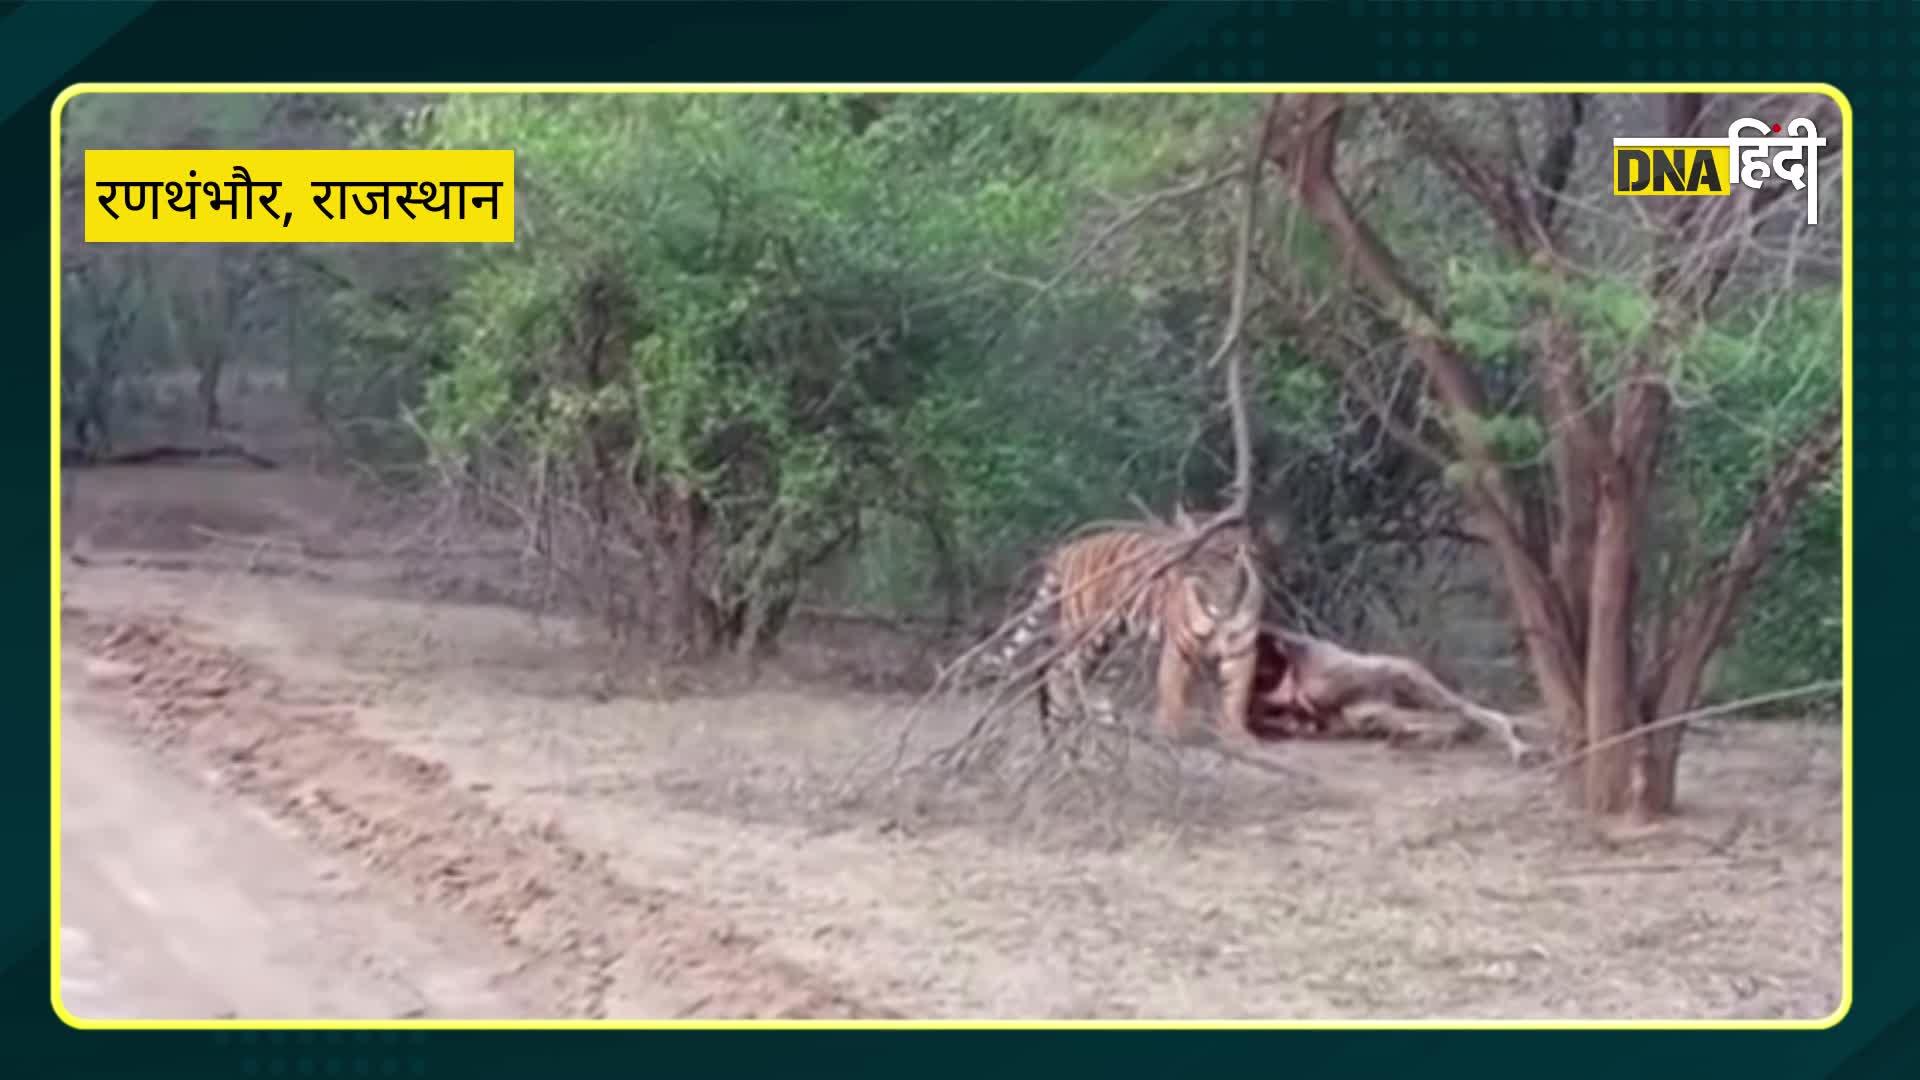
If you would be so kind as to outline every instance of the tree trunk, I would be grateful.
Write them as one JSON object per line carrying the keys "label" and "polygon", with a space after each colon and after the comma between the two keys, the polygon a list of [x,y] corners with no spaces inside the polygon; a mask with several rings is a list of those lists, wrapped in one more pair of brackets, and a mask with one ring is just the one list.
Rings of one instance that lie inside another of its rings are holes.
{"label": "tree trunk", "polygon": [[209,357],[199,365],[198,393],[203,429],[209,435],[220,429],[222,419],[220,410],[219,389],[224,367],[224,357],[221,353],[220,347],[216,346]]}
{"label": "tree trunk", "polygon": [[1632,650],[1633,632],[1636,493],[1624,465],[1616,460],[1598,464],[1596,521],[1594,537],[1585,674],[1585,743],[1590,749],[1585,759],[1582,803],[1589,812],[1609,814],[1625,810],[1630,797],[1634,746],[1616,740],[1638,723]]}
{"label": "tree trunk", "polygon": [[705,658],[717,647],[724,632],[722,613],[717,611],[701,586],[700,559],[706,540],[705,515],[697,497],[689,492],[673,490],[663,500],[670,566],[666,575],[666,629],[678,655],[683,658]]}
{"label": "tree trunk", "polygon": [[1639,765],[1642,781],[1634,802],[1634,810],[1637,816],[1650,819],[1671,814],[1677,805],[1677,770],[1685,725],[1681,724],[1651,732],[1643,740]]}
{"label": "tree trunk", "polygon": [[922,522],[932,547],[933,563],[933,587],[943,600],[943,626],[951,630],[960,624],[965,605],[964,588],[965,577],[943,512],[938,507],[929,506],[922,515]]}
{"label": "tree trunk", "polygon": [[779,638],[786,626],[797,598],[797,589],[781,588],[763,593],[743,603],[743,618],[737,639],[731,643],[736,653],[751,663],[775,656],[779,651]]}
{"label": "tree trunk", "polygon": [[1558,314],[1545,325],[1535,369],[1540,373],[1540,404],[1549,429],[1560,434],[1548,446],[1554,484],[1554,504],[1557,511],[1549,544],[1551,575],[1562,587],[1568,625],[1575,635],[1569,650],[1576,656],[1585,655],[1591,616],[1588,593],[1593,580],[1593,547],[1596,530],[1595,467],[1605,449],[1588,410],[1589,381],[1581,361],[1573,328]]}

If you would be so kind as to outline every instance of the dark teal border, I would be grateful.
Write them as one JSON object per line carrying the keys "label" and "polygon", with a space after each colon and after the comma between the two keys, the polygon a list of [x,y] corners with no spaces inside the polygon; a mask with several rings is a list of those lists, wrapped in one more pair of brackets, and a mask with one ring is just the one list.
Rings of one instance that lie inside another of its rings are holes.
{"label": "dark teal border", "polygon": [[[1828,1032],[1043,1032],[79,1033],[63,1027],[48,1007],[46,704],[18,710],[19,752],[0,756],[0,796],[11,804],[0,828],[0,855],[23,870],[21,886],[0,893],[0,982],[18,1075],[334,1076],[513,1075],[525,1072],[790,1071],[896,1075],[899,1070],[1188,1071],[1426,1074],[1451,1068],[1573,1075],[1680,1072],[1857,1077],[1920,1075],[1920,932],[1910,914],[1916,786],[1905,775],[1920,756],[1920,733],[1888,674],[1901,664],[1919,576],[1902,555],[1920,521],[1920,378],[1920,336],[1899,313],[1903,292],[1920,286],[1920,170],[1920,147],[1901,110],[1920,104],[1920,30],[1907,3],[1028,3],[306,3],[26,3],[0,9],[0,190],[19,223],[5,232],[11,334],[5,348],[34,378],[7,400],[25,504],[47,506],[47,108],[73,82],[228,80],[658,81],[1765,80],[1833,82],[1853,103],[1856,170],[1854,513],[1856,600],[1855,685],[1855,967],[1853,1012]],[[23,572],[12,589],[19,685],[44,686],[50,666],[44,578]],[[45,566],[50,545],[44,533],[15,553],[13,565]]]}

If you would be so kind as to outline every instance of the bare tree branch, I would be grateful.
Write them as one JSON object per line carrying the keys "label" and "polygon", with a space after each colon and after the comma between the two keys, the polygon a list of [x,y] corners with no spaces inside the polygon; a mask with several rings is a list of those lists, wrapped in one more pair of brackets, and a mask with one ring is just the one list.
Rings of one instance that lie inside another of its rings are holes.
{"label": "bare tree branch", "polygon": [[1797,509],[1819,480],[1832,473],[1843,445],[1842,404],[1836,401],[1796,440],[1769,471],[1747,513],[1746,522],[1727,549],[1713,563],[1692,596],[1672,619],[1672,628],[1662,636],[1669,645],[1650,684],[1656,713],[1663,714],[1687,709],[1697,699],[1706,662],[1731,627],[1735,613]]}
{"label": "bare tree branch", "polygon": [[1561,198],[1570,177],[1571,166],[1578,146],[1578,132],[1585,118],[1586,98],[1585,94],[1571,93],[1550,98],[1547,107],[1555,111],[1556,117],[1548,142],[1535,174],[1534,211],[1533,217],[1544,239],[1552,237]]}
{"label": "bare tree branch", "polygon": [[[1422,99],[1409,96],[1388,112],[1402,114],[1398,127],[1402,136],[1484,209],[1506,248],[1523,255],[1530,251],[1537,232],[1533,220],[1534,206],[1508,168],[1487,156],[1451,130],[1450,126]],[[1524,163],[1515,145],[1515,165]]]}
{"label": "bare tree branch", "polygon": [[1530,175],[1525,170],[1527,159],[1511,109],[1505,111],[1505,162],[1473,146],[1473,141],[1454,130],[1424,99],[1410,96],[1396,101],[1388,113],[1405,139],[1483,208],[1507,249],[1522,257],[1554,257],[1554,216],[1567,185],[1585,111],[1584,95],[1570,94],[1547,98],[1547,106],[1554,114],[1537,169]]}
{"label": "bare tree branch", "polygon": [[1221,344],[1206,366],[1215,368],[1223,354],[1227,359],[1227,389],[1235,455],[1232,491],[1228,507],[1222,513],[1221,518],[1239,522],[1246,518],[1252,494],[1252,436],[1244,386],[1246,345],[1243,339],[1253,238],[1260,204],[1260,185],[1279,110],[1277,97],[1266,109],[1249,148],[1245,169],[1243,197],[1232,278],[1228,323]]}

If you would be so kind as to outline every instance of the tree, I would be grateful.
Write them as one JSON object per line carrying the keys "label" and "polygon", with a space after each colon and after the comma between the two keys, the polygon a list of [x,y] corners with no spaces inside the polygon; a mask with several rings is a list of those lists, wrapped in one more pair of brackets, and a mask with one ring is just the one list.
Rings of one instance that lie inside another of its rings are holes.
{"label": "tree", "polygon": [[513,141],[527,163],[516,248],[471,255],[449,269],[455,287],[437,313],[445,366],[429,376],[422,414],[444,476],[527,529],[531,548],[611,624],[660,633],[683,655],[771,650],[808,576],[854,543],[877,512],[914,521],[950,553],[975,486],[993,483],[996,451],[979,449],[991,420],[982,370],[1012,366],[995,348],[1019,339],[1000,316],[1015,307],[1051,244],[1060,208],[1050,178],[1033,174],[1031,154],[1050,159],[1015,101],[924,97],[851,112],[836,98],[499,97],[452,100],[422,112],[417,131],[431,146]]}
{"label": "tree", "polygon": [[[62,119],[63,374],[87,432],[102,431],[111,419],[136,420],[150,437],[181,437],[189,427],[207,435],[224,426],[222,387],[237,368],[288,359],[290,333],[272,333],[292,324],[292,303],[265,303],[268,292],[285,287],[290,249],[287,245],[196,244],[168,246],[160,253],[84,243],[84,149],[132,146],[199,148],[245,145],[279,148],[337,144],[340,110],[323,95],[88,94],[69,103]],[[193,391],[177,419],[169,417],[171,374],[191,374]]]}
{"label": "tree", "polygon": [[[1800,414],[1754,477],[1751,497],[1732,536],[1693,568],[1661,577],[1679,603],[1647,596],[1645,539],[1663,491],[1662,465],[1685,445],[1685,424],[1676,420],[1676,391],[1686,380],[1724,376],[1725,371],[1686,371],[1741,318],[1724,296],[1728,281],[1765,274],[1769,258],[1755,238],[1798,226],[1773,213],[1786,184],[1719,199],[1675,199],[1626,228],[1568,192],[1590,101],[1576,94],[1540,100],[1537,141],[1529,154],[1515,103],[1476,101],[1475,131],[1416,99],[1387,98],[1359,107],[1344,95],[1298,95],[1276,100],[1272,161],[1290,180],[1296,206],[1323,232],[1346,270],[1419,362],[1458,462],[1452,467],[1479,534],[1495,554],[1525,654],[1568,750],[1592,746],[1569,789],[1592,812],[1673,810],[1682,725],[1663,726],[1634,741],[1619,736],[1697,705],[1707,666],[1795,513],[1838,459],[1842,436],[1839,394]],[[1382,142],[1447,179],[1486,228],[1484,250],[1455,249],[1502,303],[1497,326],[1475,325],[1438,298],[1350,198],[1339,173],[1344,123],[1365,107]],[[1729,102],[1676,94],[1660,101],[1666,136],[1697,137]],[[1761,102],[1736,115],[1817,115],[1829,133],[1838,126],[1827,102],[1818,98]],[[1501,372],[1496,357],[1515,358],[1535,386],[1530,399],[1489,393]],[[1833,176],[1839,141],[1831,136],[1820,172]],[[1630,246],[1596,262],[1606,242],[1623,240]],[[1811,290],[1790,272],[1779,292]],[[1828,388],[1838,349],[1824,351]],[[1631,257],[1627,274],[1608,271]],[[1823,305],[1837,314],[1837,291]]]}

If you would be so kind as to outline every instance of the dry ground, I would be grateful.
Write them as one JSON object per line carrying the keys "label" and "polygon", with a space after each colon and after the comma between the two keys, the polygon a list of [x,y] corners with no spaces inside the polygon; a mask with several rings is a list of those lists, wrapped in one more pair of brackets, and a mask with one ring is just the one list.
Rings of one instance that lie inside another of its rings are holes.
{"label": "dry ground", "polygon": [[[337,487],[294,472],[153,466],[68,473],[62,622],[64,746],[91,788],[68,780],[63,851],[65,908],[110,923],[112,883],[87,870],[149,842],[133,810],[84,812],[78,800],[109,776],[140,792],[155,820],[271,822],[277,837],[209,844],[195,875],[210,898],[244,878],[347,880],[339,898],[289,885],[298,902],[253,889],[254,933],[303,935],[277,956],[274,979],[334,988],[268,995],[246,949],[227,973],[200,963],[173,1002],[249,1015],[304,1008],[327,1014],[957,1018],[1468,1018],[1823,1017],[1839,1003],[1841,968],[1841,783],[1839,731],[1833,727],[1719,725],[1692,739],[1683,770],[1684,815],[1651,831],[1595,830],[1489,746],[1420,753],[1356,744],[1288,744],[1280,750],[1298,778],[1197,764],[1178,793],[1145,789],[1113,806],[1117,838],[1085,820],[1012,824],[1002,808],[963,792],[845,786],[849,763],[894,738],[910,696],[839,689],[817,677],[837,649],[868,665],[928,663],[919,653],[800,633],[790,668],[746,689],[700,689],[699,679],[635,667],[603,679],[599,655],[570,623],[492,604],[436,598],[399,561],[376,557]],[[238,902],[202,899],[178,880],[113,944],[130,958],[175,949]],[[99,951],[81,932],[61,942],[70,976]],[[370,988],[405,968],[407,993]],[[193,797],[225,810],[182,811]],[[122,1012],[154,1001],[127,992]]]}

